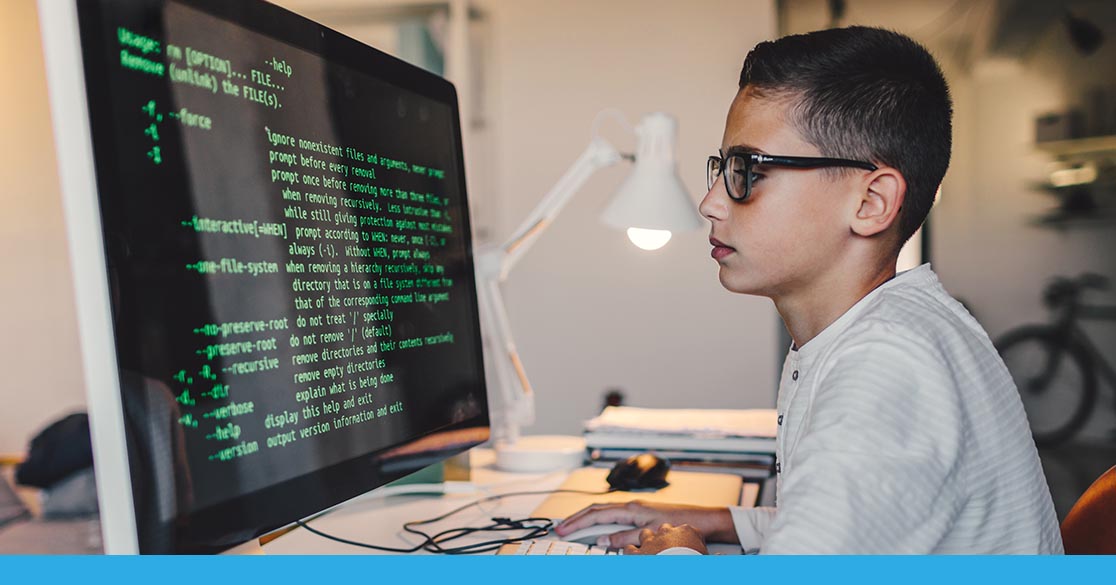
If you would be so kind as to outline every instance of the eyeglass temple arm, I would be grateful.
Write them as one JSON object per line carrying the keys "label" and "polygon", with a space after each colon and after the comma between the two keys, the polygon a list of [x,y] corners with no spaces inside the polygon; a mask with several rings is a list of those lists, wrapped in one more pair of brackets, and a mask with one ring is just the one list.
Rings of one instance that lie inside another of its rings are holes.
{"label": "eyeglass temple arm", "polygon": [[768,164],[782,166],[804,168],[835,167],[854,167],[873,171],[879,168],[871,163],[846,159],[822,157],[787,157],[760,155],[756,155],[756,164]]}

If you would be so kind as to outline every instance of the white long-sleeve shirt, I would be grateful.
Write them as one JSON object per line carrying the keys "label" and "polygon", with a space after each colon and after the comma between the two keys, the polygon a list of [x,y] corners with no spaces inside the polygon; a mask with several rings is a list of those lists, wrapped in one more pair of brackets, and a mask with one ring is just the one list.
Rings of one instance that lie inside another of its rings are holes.
{"label": "white long-sleeve shirt", "polygon": [[870,293],[803,347],[789,352],[784,364],[778,396],[776,506],[731,510],[743,549],[765,553],[1042,554],[1063,552],[1056,516],[1021,402],[1011,378],[984,330],[944,289],[928,264],[900,274]]}

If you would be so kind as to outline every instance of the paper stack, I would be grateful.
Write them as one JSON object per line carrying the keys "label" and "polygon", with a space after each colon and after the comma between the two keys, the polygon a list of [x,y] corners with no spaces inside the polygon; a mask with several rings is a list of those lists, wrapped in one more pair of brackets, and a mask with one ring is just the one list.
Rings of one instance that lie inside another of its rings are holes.
{"label": "paper stack", "polygon": [[765,478],[770,475],[774,460],[777,413],[771,409],[732,410],[712,409],[658,409],[627,407],[607,407],[600,415],[586,422],[584,432],[590,459],[595,464],[606,465],[639,453],[650,451],[670,459],[674,465],[696,470],[733,472],[749,478]]}

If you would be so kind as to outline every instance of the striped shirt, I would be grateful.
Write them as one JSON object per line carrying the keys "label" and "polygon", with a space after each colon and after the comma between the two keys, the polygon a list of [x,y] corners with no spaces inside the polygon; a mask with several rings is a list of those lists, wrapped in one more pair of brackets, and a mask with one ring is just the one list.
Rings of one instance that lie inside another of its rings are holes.
{"label": "striped shirt", "polygon": [[1014,383],[983,328],[943,287],[928,264],[902,273],[868,294],[836,321],[796,351],[792,348],[784,362],[778,397],[776,508],[732,509],[736,531],[745,550],[766,553],[1034,554],[1063,553],[1059,526],[1022,405]]}

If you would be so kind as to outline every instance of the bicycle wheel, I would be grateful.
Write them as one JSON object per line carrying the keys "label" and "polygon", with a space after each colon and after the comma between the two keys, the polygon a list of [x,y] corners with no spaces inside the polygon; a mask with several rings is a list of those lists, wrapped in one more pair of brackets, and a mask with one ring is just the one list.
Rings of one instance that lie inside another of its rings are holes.
{"label": "bicycle wheel", "polygon": [[1080,429],[1091,412],[1096,399],[1096,376],[1091,358],[1085,349],[1072,337],[1063,345],[1056,330],[1050,326],[1033,325],[1018,328],[1005,334],[995,344],[1019,391],[1037,447],[1049,447],[1069,439]]}

